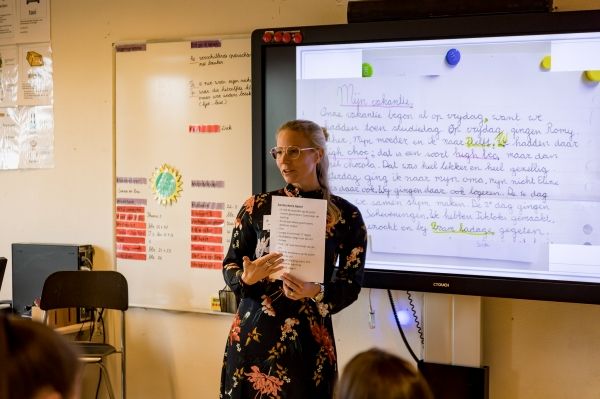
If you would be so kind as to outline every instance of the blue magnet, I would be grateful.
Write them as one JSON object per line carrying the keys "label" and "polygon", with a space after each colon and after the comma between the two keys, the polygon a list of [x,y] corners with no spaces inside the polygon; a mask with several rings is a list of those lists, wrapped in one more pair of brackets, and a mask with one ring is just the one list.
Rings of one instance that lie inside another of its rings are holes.
{"label": "blue magnet", "polygon": [[451,66],[456,66],[460,61],[461,56],[459,50],[453,48],[453,49],[448,50],[445,57],[446,62]]}

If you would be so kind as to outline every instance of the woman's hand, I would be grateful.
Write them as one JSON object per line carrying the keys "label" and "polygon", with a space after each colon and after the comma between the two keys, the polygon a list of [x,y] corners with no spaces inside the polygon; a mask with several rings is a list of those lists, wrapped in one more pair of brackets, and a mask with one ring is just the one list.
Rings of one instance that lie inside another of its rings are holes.
{"label": "woman's hand", "polygon": [[319,284],[311,282],[305,282],[287,273],[283,273],[281,278],[283,282],[283,291],[286,296],[287,297],[293,300],[298,300],[304,298],[313,298],[320,292],[320,288]]}
{"label": "woman's hand", "polygon": [[274,273],[280,271],[284,267],[280,264],[284,261],[281,253],[270,253],[252,261],[246,256],[243,257],[243,272],[241,278],[244,284],[248,285],[252,285]]}

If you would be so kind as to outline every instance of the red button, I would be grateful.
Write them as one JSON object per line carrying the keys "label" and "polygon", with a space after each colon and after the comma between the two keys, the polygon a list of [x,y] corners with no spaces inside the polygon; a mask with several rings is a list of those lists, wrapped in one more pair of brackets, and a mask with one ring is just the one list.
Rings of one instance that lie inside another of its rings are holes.
{"label": "red button", "polygon": [[263,34],[262,39],[264,43],[270,43],[273,38],[273,32],[271,31],[265,31]]}
{"label": "red button", "polygon": [[282,38],[283,43],[290,43],[291,39],[291,33],[286,31],[286,32],[283,33]]}

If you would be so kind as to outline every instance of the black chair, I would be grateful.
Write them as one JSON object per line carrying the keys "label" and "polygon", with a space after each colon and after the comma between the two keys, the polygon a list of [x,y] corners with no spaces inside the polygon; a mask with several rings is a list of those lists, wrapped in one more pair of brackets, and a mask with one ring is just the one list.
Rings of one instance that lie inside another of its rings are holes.
{"label": "black chair", "polygon": [[100,309],[102,315],[105,309],[110,309],[118,313],[120,318],[120,338],[117,345],[84,341],[74,341],[75,345],[79,348],[80,360],[87,364],[95,364],[99,366],[109,394],[110,399],[115,399],[114,393],[106,367],[106,359],[112,354],[121,354],[121,398],[125,399],[126,395],[125,312],[128,308],[128,285],[126,279],[121,273],[114,271],[57,271],[48,276],[44,283],[40,304],[40,308],[45,311],[44,322],[47,323],[49,310],[69,308],[91,308]]}
{"label": "black chair", "polygon": [[[4,257],[0,257],[0,289],[2,286],[3,279],[5,272],[7,263],[7,259]],[[0,300],[0,311],[5,311],[5,309],[10,309],[11,301],[8,301]]]}
{"label": "black chair", "polygon": [[2,286],[3,279],[5,272],[7,263],[7,259],[4,257],[0,257],[0,289]]}

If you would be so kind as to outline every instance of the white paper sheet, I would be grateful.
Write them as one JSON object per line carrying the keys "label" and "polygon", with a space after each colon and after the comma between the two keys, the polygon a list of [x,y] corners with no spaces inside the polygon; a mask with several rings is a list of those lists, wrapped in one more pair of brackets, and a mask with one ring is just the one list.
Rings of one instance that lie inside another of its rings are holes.
{"label": "white paper sheet", "polygon": [[270,220],[271,230],[271,251],[283,253],[284,270],[270,277],[278,278],[283,272],[287,272],[304,281],[317,282],[323,282],[325,245],[326,209],[328,204],[325,200],[273,196]]}

